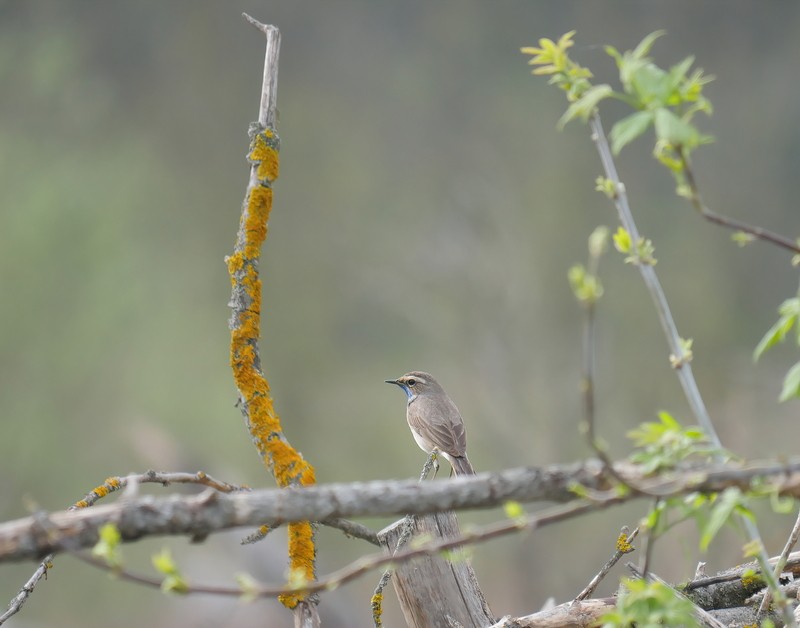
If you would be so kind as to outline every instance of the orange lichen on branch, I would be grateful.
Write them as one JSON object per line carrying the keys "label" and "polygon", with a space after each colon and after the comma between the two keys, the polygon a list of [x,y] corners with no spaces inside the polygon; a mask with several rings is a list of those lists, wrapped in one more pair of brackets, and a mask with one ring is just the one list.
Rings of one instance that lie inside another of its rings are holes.
{"label": "orange lichen on branch", "polygon": [[262,243],[266,240],[267,224],[272,205],[272,191],[270,187],[259,186],[251,190],[247,204],[247,214],[245,220],[245,231],[246,235],[244,251],[245,258],[254,259],[258,257]]}
{"label": "orange lichen on branch", "polygon": [[225,261],[228,267],[229,274],[231,275],[231,281],[233,285],[236,280],[234,274],[242,270],[244,262],[243,259],[243,255],[240,251],[232,255],[227,257]]}
{"label": "orange lichen on branch", "polygon": [[[314,564],[316,551],[314,541],[314,533],[312,525],[308,522],[295,522],[288,525],[289,546],[296,551],[292,556],[290,571],[296,579],[302,582],[310,582],[314,580]],[[294,608],[300,600],[305,599],[305,594],[288,593],[279,596],[279,600],[288,608]]]}
{"label": "orange lichen on branch", "polygon": [[122,485],[121,479],[118,477],[110,477],[105,480],[103,484],[96,487],[83,499],[75,503],[72,508],[75,509],[85,508],[90,506],[100,499],[115,491],[119,490]]}
{"label": "orange lichen on branch", "polygon": [[273,529],[273,528],[267,525],[261,525],[257,530],[246,537],[241,541],[241,545],[252,544],[258,542],[264,539]]}
{"label": "orange lichen on branch", "polygon": [[[260,334],[261,288],[257,265],[262,245],[267,235],[269,218],[273,203],[272,184],[279,174],[279,138],[273,129],[258,129],[251,136],[251,144],[248,159],[253,169],[240,224],[235,251],[226,260],[232,284],[231,353],[230,358],[235,382],[239,391],[241,408],[247,421],[248,429],[262,459],[281,487],[315,484],[314,469],[287,440],[274,407],[268,382],[261,371],[257,345]],[[309,582],[315,578],[315,560],[314,527],[308,521],[289,524],[289,545],[290,571]],[[282,597],[281,601],[289,608],[294,608],[300,600],[305,599],[306,594],[291,594]]]}
{"label": "orange lichen on branch", "polygon": [[375,626],[379,627],[383,625],[382,620],[383,608],[382,610],[383,594],[381,593],[374,593],[371,599],[371,606],[373,618],[373,622]]}
{"label": "orange lichen on branch", "polygon": [[250,152],[248,158],[251,163],[255,164],[257,168],[256,172],[259,180],[264,181],[273,182],[279,176],[279,160],[278,156],[279,144],[279,139],[276,132],[272,129],[267,128],[262,132],[255,135],[251,144]]}

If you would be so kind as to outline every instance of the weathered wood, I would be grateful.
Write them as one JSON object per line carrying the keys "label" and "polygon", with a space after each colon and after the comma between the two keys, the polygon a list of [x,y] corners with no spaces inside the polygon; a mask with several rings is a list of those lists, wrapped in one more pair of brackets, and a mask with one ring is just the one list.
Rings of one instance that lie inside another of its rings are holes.
{"label": "weathered wood", "polygon": [[[392,577],[392,581],[408,626],[416,628],[451,628],[456,625],[468,628],[481,628],[493,624],[495,620],[481,591],[473,570],[467,559],[458,557],[451,561],[439,555],[432,555],[398,565]],[[456,515],[452,511],[415,517],[412,539],[421,537],[430,538],[453,538],[460,535]],[[403,526],[403,519],[378,532],[378,537],[383,547],[390,552],[394,551]]]}
{"label": "weathered wood", "polygon": [[[615,608],[617,598],[597,598],[574,602],[569,602],[529,615],[515,618],[509,617],[504,617],[487,628],[596,628],[599,624],[601,617]],[[751,606],[708,611],[713,618],[724,625],[740,627],[750,625],[757,625],[756,607]],[[772,620],[776,628],[781,628],[785,625],[780,616],[772,612],[767,617]]]}
{"label": "weathered wood", "polygon": [[496,623],[488,628],[595,628],[601,616],[615,609],[616,598],[600,598],[566,603],[526,616],[514,618],[504,617]]}

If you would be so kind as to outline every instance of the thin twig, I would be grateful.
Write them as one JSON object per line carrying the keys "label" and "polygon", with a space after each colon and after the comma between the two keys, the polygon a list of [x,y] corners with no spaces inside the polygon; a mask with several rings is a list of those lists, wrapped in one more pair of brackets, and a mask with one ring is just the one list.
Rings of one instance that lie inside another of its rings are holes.
{"label": "thin twig", "polygon": [[[635,528],[629,535],[627,526],[624,526],[621,534],[617,542],[617,548],[615,552],[602,568],[589,583],[584,590],[580,592],[573,601],[573,603],[583,601],[593,594],[598,585],[623,555],[635,551],[631,545],[633,541],[639,533],[640,527]],[[623,535],[627,535],[625,538],[625,546],[621,547],[620,539]]]}
{"label": "thin twig", "polygon": [[[595,361],[595,344],[594,339],[595,317],[595,302],[591,300],[585,304],[585,312],[583,330],[583,368],[581,389],[583,401],[584,421],[588,443],[603,464],[606,471],[624,485],[625,481],[614,471],[613,463],[608,454],[606,449],[597,437],[595,429],[594,365]],[[588,273],[596,276],[598,259],[590,254]]]}
{"label": "thin twig", "polygon": [[277,100],[278,56],[280,45],[280,30],[273,25],[263,24],[246,13],[242,13],[243,17],[252,25],[263,33],[267,40],[266,44],[265,59],[258,122],[264,128],[275,127],[277,116]]}
{"label": "thin twig", "polygon": [[[150,576],[117,566],[111,566],[105,561],[97,558],[88,553],[82,552],[77,552],[72,555],[86,564],[108,572],[116,578],[153,588],[161,588],[163,579],[155,576]],[[241,597],[245,595],[245,591],[241,588],[226,587],[222,586],[187,584],[185,589],[181,589],[181,594],[205,594]],[[250,594],[249,588],[246,594]]]}
{"label": "thin twig", "polygon": [[[648,574],[655,542],[655,532],[651,527],[647,527],[645,539],[645,550],[642,556],[641,566],[640,570],[645,578]],[[653,509],[657,509],[661,501],[660,499],[656,499],[654,504]]]}
{"label": "thin twig", "polygon": [[[716,447],[721,447],[721,443],[709,415],[692,373],[691,366],[685,355],[681,340],[663,289],[652,265],[640,263],[637,267],[647,288],[651,295],[671,353],[676,359],[676,372],[686,397],[699,424]],[[638,242],[641,237],[631,211],[625,187],[618,175],[611,151],[600,120],[599,114],[595,111],[590,120],[591,133],[599,154],[607,179],[613,183],[615,191],[614,202],[622,225],[630,235],[633,242]]]}
{"label": "thin twig", "polygon": [[[595,299],[589,299],[583,303],[586,314],[584,318],[583,333],[583,359],[581,388],[583,401],[584,419],[587,440],[590,446],[604,467],[604,471],[622,485],[637,493],[646,494],[641,488],[631,483],[620,475],[616,470],[604,444],[598,437],[596,432],[594,382],[595,346],[594,332],[595,326]],[[590,251],[586,274],[596,277],[598,272],[600,255]]]}
{"label": "thin twig", "polygon": [[[218,480],[200,470],[194,474],[178,472],[173,473],[150,470],[142,474],[130,474],[126,476],[116,476],[107,478],[102,484],[93,489],[80,500],[66,510],[71,511],[92,506],[100,499],[133,484],[148,483],[156,483],[166,487],[173,483],[196,484],[206,486],[227,493],[250,490],[249,487],[236,485]],[[0,625],[20,611],[22,607],[32,593],[35,587],[47,574],[55,557],[54,554],[48,554],[10,602],[6,610],[0,617]]]}
{"label": "thin twig", "polygon": [[45,558],[15,596],[10,601],[5,612],[0,617],[0,625],[21,610],[22,607],[33,592],[36,585],[40,582],[42,578],[45,578],[52,563],[53,555],[51,554]]}
{"label": "thin twig", "polygon": [[366,526],[356,522],[341,518],[333,518],[317,522],[323,525],[338,529],[343,532],[346,536],[366,541],[375,546],[380,546],[377,533]]}
{"label": "thin twig", "polygon": [[[745,572],[751,572],[755,575],[761,575],[760,568],[757,563],[751,562],[737,567],[721,574],[697,578],[685,584],[683,589],[689,591],[728,582],[740,580]],[[797,571],[800,566],[800,552],[795,552],[790,554],[784,568],[788,567],[793,571]],[[777,565],[778,557],[769,558],[769,565]]]}
{"label": "thin twig", "polygon": [[[382,624],[381,618],[383,611],[382,605],[383,593],[391,578],[393,570],[391,567],[385,570],[374,590],[371,599],[371,607],[374,626],[377,628],[381,628]],[[415,515],[406,515],[403,521],[403,527],[392,554],[396,555],[405,544],[411,536],[415,520]],[[422,468],[419,480],[420,483],[424,481],[431,469],[437,462],[437,451],[430,452],[426,461]]]}
{"label": "thin twig", "polygon": [[[379,553],[364,556],[323,578],[296,586],[268,585],[248,587],[246,594],[250,597],[271,598],[289,594],[310,594],[334,589],[377,568],[482,542],[519,532],[529,531],[568,520],[594,510],[594,505],[579,500],[569,504],[553,508],[522,518],[499,522],[463,533],[459,537],[429,541],[390,555]],[[161,581],[148,576],[127,570],[110,567],[107,563],[83,553],[75,553],[77,557],[91,565],[113,573],[124,579],[150,586],[160,586]],[[240,588],[199,585],[189,585],[187,592],[234,596],[242,596],[245,592]]]}
{"label": "thin twig", "polygon": [[[774,578],[779,581],[780,575],[785,566],[791,552],[800,537],[800,511],[791,533],[778,559],[773,572]],[[768,609],[772,597],[770,589],[766,589],[764,596],[759,606],[758,613],[759,616],[763,615]]]}
{"label": "thin twig", "polygon": [[[663,289],[652,265],[640,262],[637,266],[644,282],[651,295],[671,352],[674,357],[675,369],[685,395],[696,419],[708,438],[715,447],[721,450],[722,445],[701,395],[695,379]],[[630,208],[624,184],[620,180],[612,154],[597,111],[595,110],[590,119],[591,136],[597,148],[607,179],[613,183],[615,191],[614,202],[623,226],[630,235],[633,242],[639,242],[640,236]],[[751,519],[737,514],[737,518],[743,527],[749,540],[758,546],[758,562],[766,564],[768,557],[757,526]],[[782,605],[782,616],[788,626],[796,626],[793,615],[786,605]],[[779,584],[768,569],[764,576],[770,588],[777,591]],[[721,451],[714,458],[721,461],[723,457]]]}
{"label": "thin twig", "polygon": [[[594,366],[595,362],[595,344],[594,339],[595,317],[595,303],[593,299],[586,303],[583,331],[583,367],[582,390],[584,417],[589,443],[598,455],[605,456],[605,451],[596,440],[595,428]],[[590,255],[588,273],[592,275],[596,275],[597,262],[595,257]],[[594,262],[594,268],[591,267]],[[605,461],[601,456],[601,460]]]}
{"label": "thin twig", "polygon": [[761,227],[751,225],[742,221],[719,214],[709,209],[704,203],[700,194],[694,173],[683,149],[679,148],[676,152],[681,163],[683,172],[690,192],[689,201],[702,217],[715,224],[734,230],[743,232],[800,255],[800,244],[795,241]]}

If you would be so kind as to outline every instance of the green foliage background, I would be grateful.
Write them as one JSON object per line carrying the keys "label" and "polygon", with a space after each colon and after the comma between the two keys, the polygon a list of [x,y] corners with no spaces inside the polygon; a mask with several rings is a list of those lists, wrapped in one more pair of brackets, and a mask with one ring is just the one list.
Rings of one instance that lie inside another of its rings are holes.
{"label": "green foliage background", "polygon": [[[571,461],[589,453],[577,430],[579,416],[580,315],[565,277],[570,264],[584,260],[586,237],[598,223],[616,226],[611,204],[593,189],[600,167],[586,129],[577,124],[556,132],[564,97],[530,74],[520,47],[577,28],[575,58],[612,80],[614,70],[601,45],[629,48],[652,30],[667,29],[652,54],[664,66],[690,55],[718,80],[705,88],[716,114],[700,125],[718,141],[693,155],[705,200],[715,209],[794,237],[800,230],[796,199],[800,153],[798,72],[800,7],[792,3],[706,2],[404,2],[58,2],[0,2],[0,418],[1,518],[63,508],[108,476],[147,469],[206,471],[228,481],[271,486],[241,422],[227,361],[229,284],[222,259],[232,248],[246,177],[247,124],[256,115],[263,57],[263,38],[240,18],[243,10],[282,29],[279,97],[282,165],[262,268],[265,281],[263,361],[290,439],[317,467],[320,482],[415,477],[424,460],[403,421],[403,398],[381,381],[415,368],[433,371],[456,400],[468,425],[471,460],[480,470]],[[786,253],[758,244],[739,250],[726,232],[703,222],[673,193],[673,183],[639,139],[618,160],[640,227],[656,244],[659,271],[683,336],[694,338],[695,372],[725,444],[747,457],[795,454],[796,403],[776,405],[783,373],[798,358],[790,345],[773,351],[753,367],[752,350],[798,282]],[[605,294],[598,311],[598,428],[617,454],[628,453],[624,433],[662,408],[690,423],[652,308],[634,270],[615,256],[601,268]],[[174,598],[113,581],[65,556],[12,625],[102,626],[247,625],[291,625],[290,616],[272,603],[243,604],[212,598]],[[610,554],[621,524],[634,525],[646,508],[642,504],[477,548],[473,564],[496,614],[532,613],[552,594],[561,602],[576,594]],[[274,583],[284,578],[285,552],[280,532],[256,547],[238,547],[239,531],[196,546],[169,540],[188,580],[231,584],[237,570]],[[370,625],[368,597],[375,579],[367,578],[324,597],[321,612],[327,626]],[[695,570],[697,537],[689,525],[657,548],[653,569],[665,578],[684,578]],[[325,573],[369,549],[328,530],[320,534],[320,571]],[[722,535],[711,549],[709,571],[739,562],[740,538]],[[31,571],[30,565],[0,567],[0,603],[12,596]],[[762,524],[770,551],[778,552],[792,521],[767,516]],[[128,565],[145,569],[162,542],[125,547]],[[603,111],[607,126],[624,110],[613,103]],[[496,512],[465,514],[464,522],[503,517]],[[401,621],[390,602],[387,621]]]}

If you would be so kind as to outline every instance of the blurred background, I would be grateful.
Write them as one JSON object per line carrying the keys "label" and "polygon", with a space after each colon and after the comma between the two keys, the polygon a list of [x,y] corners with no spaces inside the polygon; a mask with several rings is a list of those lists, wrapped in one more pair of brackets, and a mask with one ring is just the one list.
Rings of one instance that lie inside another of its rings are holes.
{"label": "blurred background", "polygon": [[[405,424],[403,393],[382,381],[416,368],[434,373],[458,404],[467,423],[471,459],[477,470],[571,462],[591,454],[578,432],[581,315],[566,282],[567,268],[586,257],[586,237],[599,223],[617,227],[613,206],[592,189],[601,167],[585,126],[555,130],[566,99],[543,78],[533,78],[518,48],[577,29],[575,57],[593,69],[599,82],[615,78],[603,44],[627,50],[656,28],[668,30],[653,51],[662,66],[692,55],[717,80],[706,88],[716,114],[699,122],[718,142],[697,152],[694,160],[705,199],[713,209],[794,237],[800,230],[796,198],[800,165],[799,4],[743,2],[478,2],[257,1],[144,3],[40,0],[0,3],[0,416],[1,520],[66,507],[108,476],[155,469],[207,472],[230,482],[273,487],[244,429],[228,364],[229,284],[223,259],[232,249],[247,177],[247,125],[257,114],[265,40],[239,16],[243,10],[282,29],[279,88],[281,169],[262,267],[264,286],[263,361],[288,438],[316,467],[320,483],[416,477],[424,461]],[[763,244],[737,249],[728,232],[704,222],[674,194],[670,177],[652,158],[650,138],[631,145],[618,161],[641,231],[655,241],[659,272],[682,335],[694,338],[695,374],[725,445],[746,457],[795,455],[796,403],[776,404],[783,374],[798,357],[794,347],[780,347],[754,366],[751,351],[798,285],[788,254]],[[606,293],[598,311],[597,418],[599,431],[618,456],[630,451],[625,432],[663,409],[692,424],[649,298],[633,269],[611,252],[601,266]],[[245,603],[210,597],[175,598],[120,581],[64,556],[10,626],[291,626],[291,615],[274,602]],[[560,602],[573,598],[609,556],[621,524],[635,525],[648,506],[643,502],[476,548],[472,564],[496,615],[533,613],[552,595]],[[151,555],[167,544],[190,581],[230,585],[242,570],[267,583],[283,581],[286,565],[283,531],[255,546],[239,546],[242,529],[193,546],[183,539],[156,539],[124,547],[128,566],[149,571]],[[726,530],[705,557],[698,554],[694,524],[684,524],[656,547],[653,569],[667,579],[688,578],[699,559],[709,560],[709,572],[741,562],[741,536]],[[323,596],[320,612],[325,626],[371,626],[369,600],[378,572]],[[319,533],[319,572],[324,575],[374,548],[327,529]],[[779,552],[794,520],[762,510],[761,526],[771,554]],[[14,595],[34,567],[0,565],[0,606]],[[504,517],[495,511],[464,513],[461,525],[486,523]],[[386,604],[386,625],[402,624],[392,592]],[[607,129],[625,111],[612,105],[603,110]],[[624,571],[619,567],[597,593],[609,594]],[[364,521],[378,530],[391,519]],[[144,490],[166,495],[178,487]]]}

